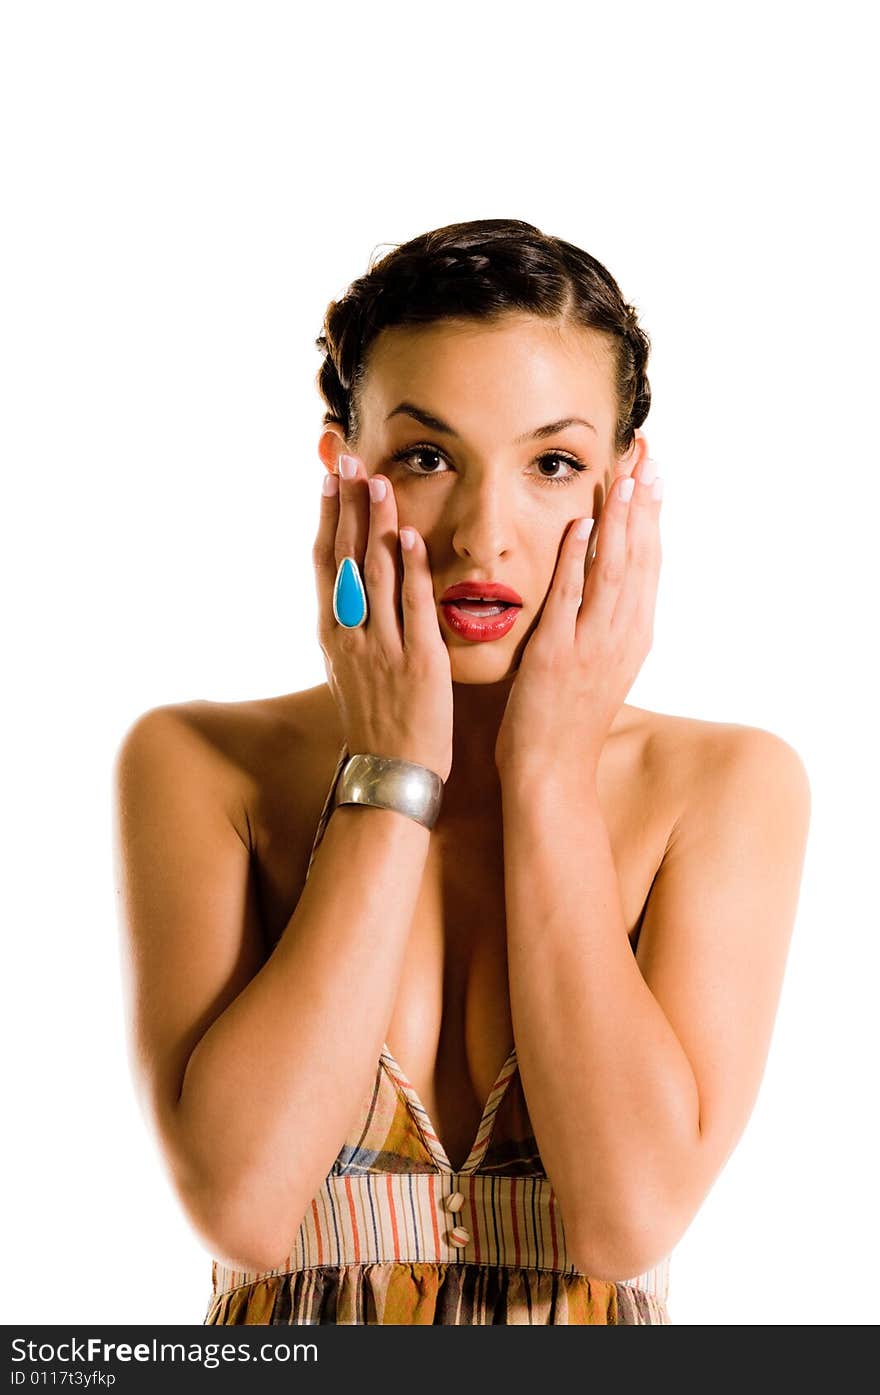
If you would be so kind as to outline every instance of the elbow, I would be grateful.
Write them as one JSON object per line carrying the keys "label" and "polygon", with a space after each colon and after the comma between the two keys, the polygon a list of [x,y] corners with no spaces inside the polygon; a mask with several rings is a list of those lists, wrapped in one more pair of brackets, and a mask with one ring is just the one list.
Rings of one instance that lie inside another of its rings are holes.
{"label": "elbow", "polygon": [[669,1254],[671,1247],[663,1244],[647,1243],[644,1236],[624,1236],[612,1238],[606,1236],[599,1241],[591,1236],[584,1245],[579,1240],[569,1248],[568,1253],[576,1269],[593,1279],[621,1282],[639,1277],[661,1262]]}
{"label": "elbow", "polygon": [[239,1272],[252,1273],[282,1268],[294,1248],[298,1231],[310,1203],[300,1186],[291,1194],[288,1177],[281,1178],[251,1169],[232,1168],[221,1152],[206,1165],[203,1151],[197,1152],[175,1118],[173,1127],[164,1116],[159,1120],[172,1186],[188,1222],[206,1251],[218,1262]]}
{"label": "elbow", "polygon": [[278,1246],[278,1235],[270,1236],[268,1245],[265,1237],[249,1228],[242,1230],[225,1227],[214,1232],[216,1238],[208,1246],[211,1256],[220,1263],[241,1273],[260,1274],[287,1269],[292,1245]]}
{"label": "elbow", "polygon": [[638,1221],[630,1219],[622,1225],[619,1221],[574,1229],[570,1245],[566,1240],[567,1255],[577,1269],[591,1278],[617,1282],[634,1279],[651,1270],[668,1256],[679,1238],[666,1216],[662,1225],[655,1216]]}
{"label": "elbow", "polygon": [[269,1219],[263,1216],[252,1191],[247,1200],[204,1194],[187,1200],[186,1209],[189,1221],[212,1258],[232,1269],[247,1273],[259,1273],[284,1268],[294,1248],[299,1222],[288,1224],[279,1221],[277,1215]]}

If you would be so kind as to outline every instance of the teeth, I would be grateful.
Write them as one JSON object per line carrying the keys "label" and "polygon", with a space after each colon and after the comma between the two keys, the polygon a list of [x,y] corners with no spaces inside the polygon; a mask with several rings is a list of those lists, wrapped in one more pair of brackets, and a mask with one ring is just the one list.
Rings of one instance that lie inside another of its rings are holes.
{"label": "teeth", "polygon": [[508,607],[504,604],[500,603],[489,603],[483,604],[479,602],[467,600],[463,600],[458,603],[460,607],[466,607],[469,613],[477,618],[485,618],[501,614]]}

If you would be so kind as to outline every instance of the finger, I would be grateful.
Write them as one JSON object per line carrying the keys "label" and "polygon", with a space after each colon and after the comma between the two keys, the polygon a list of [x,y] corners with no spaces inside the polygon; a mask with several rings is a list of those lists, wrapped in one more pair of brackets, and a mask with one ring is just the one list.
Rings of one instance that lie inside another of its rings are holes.
{"label": "finger", "polygon": [[541,633],[553,643],[573,644],[578,610],[582,602],[586,559],[590,544],[594,524],[592,518],[574,519],[563,540],[550,589],[543,608],[540,623]]}
{"label": "finger", "polygon": [[312,557],[315,574],[318,609],[318,638],[323,642],[331,626],[335,624],[332,601],[337,567],[335,552],[335,542],[338,523],[339,501],[339,480],[337,475],[327,473],[322,484],[319,524],[312,551]]}
{"label": "finger", "polygon": [[363,577],[368,596],[370,629],[387,653],[400,653],[403,645],[403,632],[400,616],[400,581],[398,527],[398,511],[391,482],[386,476],[376,474],[368,480],[370,504],[369,531],[364,558]]}
{"label": "finger", "polygon": [[[357,456],[341,455],[339,465],[340,490],[339,495],[339,516],[336,537],[335,554],[337,567],[346,556],[354,558],[363,575],[363,565],[369,529],[369,499],[366,466]],[[348,462],[354,462],[354,474],[348,477]]]}
{"label": "finger", "polygon": [[[635,487],[629,510],[627,538],[627,567],[612,623],[630,633],[640,628],[652,634],[661,558],[659,527],[660,498],[656,497],[656,462],[646,456],[634,472]],[[662,495],[662,483],[659,490]]]}
{"label": "finger", "polygon": [[627,526],[630,500],[620,497],[620,484],[631,478],[627,473],[616,477],[602,507],[593,560],[587,572],[583,593],[583,603],[578,615],[577,627],[580,631],[593,623],[610,629],[626,571]]}
{"label": "finger", "polygon": [[[437,644],[440,622],[437,615],[432,579],[426,545],[418,530],[408,525],[400,530],[400,543],[403,560],[403,574],[401,586],[401,605],[405,647],[415,652],[420,650],[427,651]],[[408,538],[412,538],[412,547],[406,546]]]}

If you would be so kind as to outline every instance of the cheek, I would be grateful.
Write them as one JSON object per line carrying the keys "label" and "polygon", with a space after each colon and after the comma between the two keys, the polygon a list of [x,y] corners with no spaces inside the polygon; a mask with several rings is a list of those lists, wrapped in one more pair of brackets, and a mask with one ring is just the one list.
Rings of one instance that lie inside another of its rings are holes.
{"label": "cheek", "polygon": [[443,526],[445,509],[442,488],[432,481],[421,482],[401,477],[399,473],[390,468],[383,471],[391,481],[399,511],[408,513],[414,521],[418,518],[432,520],[438,528]]}
{"label": "cheek", "polygon": [[557,521],[552,533],[535,539],[534,548],[535,563],[534,568],[536,583],[539,583],[545,594],[550,589],[556,569],[564,547],[565,539],[570,523],[567,519],[561,527]]}
{"label": "cheek", "polygon": [[528,586],[529,602],[535,613],[541,612],[552,587],[557,556],[557,551],[545,551],[532,557],[532,564],[528,572],[523,578],[523,582]]}

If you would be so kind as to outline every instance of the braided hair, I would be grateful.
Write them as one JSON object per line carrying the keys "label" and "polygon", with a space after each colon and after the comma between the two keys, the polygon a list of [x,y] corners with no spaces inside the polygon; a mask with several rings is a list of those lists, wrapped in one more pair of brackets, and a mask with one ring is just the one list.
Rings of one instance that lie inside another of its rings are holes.
{"label": "braided hair", "polygon": [[365,374],[369,347],[382,329],[459,318],[492,320],[508,312],[524,312],[547,318],[562,319],[604,333],[612,350],[617,410],[614,454],[625,454],[649,412],[651,395],[646,369],[651,345],[634,308],[624,300],[617,282],[600,262],[578,247],[520,220],[488,219],[452,224],[420,235],[372,261],[366,273],[352,282],[341,298],[330,302],[316,346],[325,355],[315,381],[326,406],[323,421],[340,424],[352,448],[359,438],[358,388]]}

